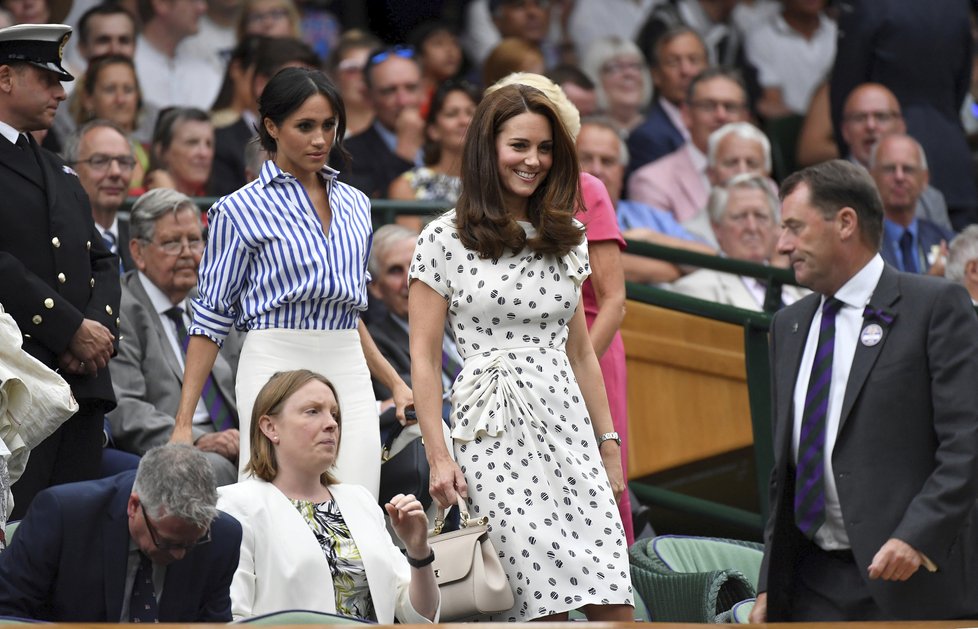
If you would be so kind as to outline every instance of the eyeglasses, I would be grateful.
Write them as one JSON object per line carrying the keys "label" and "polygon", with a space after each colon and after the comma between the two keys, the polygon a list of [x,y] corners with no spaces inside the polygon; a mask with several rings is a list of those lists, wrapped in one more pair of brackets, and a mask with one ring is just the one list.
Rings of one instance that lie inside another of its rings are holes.
{"label": "eyeglasses", "polygon": [[639,72],[642,70],[642,64],[638,61],[613,61],[607,63],[602,66],[601,71],[607,74],[620,74],[628,71]]}
{"label": "eyeglasses", "polygon": [[198,255],[202,253],[205,247],[205,242],[201,239],[188,239],[184,238],[179,240],[172,240],[162,243],[158,243],[148,239],[140,239],[145,242],[152,244],[159,248],[165,254],[171,256],[176,256],[182,253],[185,246],[194,254]]}
{"label": "eyeglasses", "polygon": [[707,99],[705,100],[696,100],[690,102],[690,107],[704,113],[710,113],[715,111],[721,107],[725,113],[729,115],[736,115],[742,113],[747,109],[745,103],[730,101],[720,101]]}
{"label": "eyeglasses", "polygon": [[205,533],[195,541],[188,543],[177,543],[166,540],[160,541],[158,534],[142,503],[140,503],[140,507],[149,532],[154,545],[161,551],[179,551],[177,550],[189,551],[197,546],[209,543],[211,540],[211,533],[210,528],[206,529]]}
{"label": "eyeglasses", "polygon": [[898,119],[902,117],[900,113],[895,111],[877,111],[873,112],[858,112],[847,114],[843,116],[844,121],[857,124],[864,124],[872,118],[878,124],[885,124]]}
{"label": "eyeglasses", "polygon": [[372,66],[383,62],[392,57],[396,57],[408,59],[412,59],[416,56],[413,48],[409,46],[394,46],[396,47],[386,49],[376,53],[369,58],[367,65]]}
{"label": "eyeglasses", "polygon": [[247,17],[247,22],[250,24],[257,24],[266,21],[276,21],[290,18],[289,17],[289,11],[284,8],[275,8],[267,11],[250,13]]}
{"label": "eyeglasses", "polygon": [[109,168],[112,162],[116,162],[120,170],[124,172],[132,171],[136,164],[136,160],[131,155],[117,155],[115,156],[103,154],[95,154],[84,160],[76,160],[73,164],[86,163],[93,171],[103,171]]}

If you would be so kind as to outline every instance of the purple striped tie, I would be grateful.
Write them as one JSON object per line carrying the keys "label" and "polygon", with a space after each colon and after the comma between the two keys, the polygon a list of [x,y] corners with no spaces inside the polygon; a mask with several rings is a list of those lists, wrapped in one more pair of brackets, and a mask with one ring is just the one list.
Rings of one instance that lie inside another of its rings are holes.
{"label": "purple striped tie", "polygon": [[827,414],[832,373],[832,360],[834,348],[836,315],[844,304],[833,297],[826,299],[822,307],[822,314],[817,345],[803,411],[796,468],[794,504],[795,522],[799,529],[810,539],[825,521],[824,461]]}
{"label": "purple striped tie", "polygon": [[[203,385],[201,397],[210,417],[215,430],[219,432],[237,427],[236,419],[231,410],[217,386],[212,374],[209,374]],[[164,313],[175,324],[182,351],[185,355],[189,340],[188,333],[183,320],[183,309],[179,307],[173,307]]]}

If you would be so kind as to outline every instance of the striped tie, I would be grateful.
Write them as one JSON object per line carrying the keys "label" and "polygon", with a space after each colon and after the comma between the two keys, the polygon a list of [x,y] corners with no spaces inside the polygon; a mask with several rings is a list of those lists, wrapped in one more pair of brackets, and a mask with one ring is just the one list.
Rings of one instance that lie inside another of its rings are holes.
{"label": "striped tie", "polygon": [[803,411],[797,461],[794,503],[795,522],[800,530],[810,539],[825,521],[824,462],[827,414],[832,373],[832,361],[834,346],[836,316],[844,303],[833,297],[826,299],[822,307],[822,314],[817,345]]}
{"label": "striped tie", "polygon": [[[202,388],[201,397],[207,410],[216,431],[221,431],[238,427],[236,420],[214,380],[213,375],[209,374]],[[179,341],[185,356],[189,338],[183,319],[183,309],[179,307],[173,307],[164,313],[175,324]]]}

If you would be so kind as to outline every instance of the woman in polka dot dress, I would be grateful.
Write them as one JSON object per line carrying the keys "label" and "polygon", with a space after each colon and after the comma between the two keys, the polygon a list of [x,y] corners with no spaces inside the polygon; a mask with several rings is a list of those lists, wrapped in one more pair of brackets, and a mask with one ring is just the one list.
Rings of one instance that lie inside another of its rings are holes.
{"label": "woman in polka dot dress", "polygon": [[[472,516],[488,516],[491,537],[507,573],[516,601],[512,609],[485,618],[492,621],[563,620],[571,609],[581,609],[591,620],[632,620],[632,597],[626,546],[616,501],[624,489],[619,447],[615,439],[600,370],[588,337],[583,310],[579,306],[581,285],[590,273],[583,228],[573,217],[578,204],[578,167],[574,146],[551,102],[538,90],[521,84],[498,89],[482,101],[470,126],[462,158],[462,192],[456,209],[431,222],[421,234],[410,271],[409,313],[414,397],[431,467],[431,493],[442,505],[454,504],[456,492],[468,498]],[[451,389],[454,460],[440,436],[442,338],[446,316],[465,362]]]}

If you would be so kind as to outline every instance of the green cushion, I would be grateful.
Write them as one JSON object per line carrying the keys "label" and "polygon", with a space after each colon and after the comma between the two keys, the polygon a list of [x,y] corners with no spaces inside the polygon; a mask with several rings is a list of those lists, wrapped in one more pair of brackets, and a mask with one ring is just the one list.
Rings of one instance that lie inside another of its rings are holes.
{"label": "green cushion", "polygon": [[715,538],[665,535],[652,539],[650,551],[662,561],[671,571],[688,573],[709,572],[719,570],[735,570],[743,574],[756,589],[763,552],[759,544]]}

